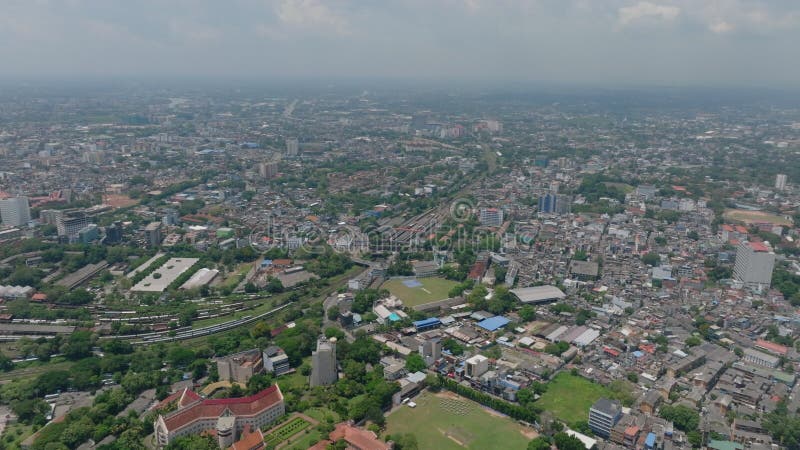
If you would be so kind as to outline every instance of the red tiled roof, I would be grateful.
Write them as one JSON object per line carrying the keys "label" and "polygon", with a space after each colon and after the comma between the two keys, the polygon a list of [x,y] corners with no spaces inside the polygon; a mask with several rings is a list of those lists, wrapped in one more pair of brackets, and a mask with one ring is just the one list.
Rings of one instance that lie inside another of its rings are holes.
{"label": "red tiled roof", "polygon": [[762,242],[750,242],[749,244],[752,250],[758,252],[768,252],[769,248]]}
{"label": "red tiled roof", "polygon": [[639,344],[639,349],[648,353],[653,354],[654,354],[656,349],[655,345],[651,344]]}
{"label": "red tiled roof", "polygon": [[192,403],[185,407],[163,417],[164,422],[168,430],[175,430],[202,418],[218,418],[227,408],[235,416],[251,416],[261,413],[284,399],[278,385],[274,385],[252,396],[240,398],[200,400]]}
{"label": "red tiled roof", "polygon": [[325,439],[308,448],[307,450],[326,450],[328,445],[329,444],[333,444],[333,442],[329,440]]}
{"label": "red tiled roof", "polygon": [[391,448],[388,444],[377,439],[377,436],[372,432],[355,427],[347,423],[341,423],[330,433],[329,437],[333,442],[343,439],[353,446],[360,449],[379,450],[390,450]]}
{"label": "red tiled roof", "polygon": [[234,443],[228,450],[255,450],[264,448],[264,436],[260,429],[256,428],[255,432],[250,432],[250,426],[248,425],[242,434],[240,440]]}
{"label": "red tiled roof", "polygon": [[187,388],[184,389],[170,395],[153,407],[156,410],[162,409],[174,401],[177,401],[178,408],[182,408],[198,400],[202,400],[202,396]]}
{"label": "red tiled roof", "polygon": [[761,339],[758,339],[755,344],[755,346],[769,351],[777,354],[785,356],[788,352],[788,347],[772,342]]}
{"label": "red tiled roof", "polygon": [[487,265],[485,261],[478,261],[472,266],[468,276],[469,279],[476,279],[483,276],[483,275],[486,270]]}
{"label": "red tiled roof", "polygon": [[249,404],[259,400],[277,390],[277,385],[274,385],[256,394],[247,397],[233,398],[211,399],[204,401],[204,404],[209,405],[228,405]]}

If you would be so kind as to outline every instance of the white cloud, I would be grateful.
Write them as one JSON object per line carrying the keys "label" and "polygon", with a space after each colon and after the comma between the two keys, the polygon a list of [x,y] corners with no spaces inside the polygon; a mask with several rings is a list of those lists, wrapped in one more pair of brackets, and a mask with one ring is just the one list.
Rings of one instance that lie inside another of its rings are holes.
{"label": "white cloud", "polygon": [[722,34],[730,32],[734,30],[735,28],[733,25],[723,20],[719,20],[721,21],[716,21],[710,24],[709,25],[709,30],[713,32],[718,34]]}
{"label": "white cloud", "polygon": [[645,18],[656,18],[668,21],[674,20],[680,14],[681,10],[678,6],[659,5],[646,1],[642,1],[634,5],[619,8],[618,13],[618,18],[619,24],[625,26]]}
{"label": "white cloud", "polygon": [[282,0],[278,6],[276,11],[279,18],[284,24],[306,28],[327,29],[333,31],[338,34],[346,35],[351,33],[348,21],[342,16],[334,12],[325,4],[318,0]]}
{"label": "white cloud", "polygon": [[673,0],[681,8],[681,12],[689,21],[700,25],[709,31],[717,34],[736,33],[750,34],[754,33],[766,36],[789,30],[796,29],[800,24],[800,5],[788,2],[783,4],[777,1],[761,0],[720,0],[708,1],[686,0]]}

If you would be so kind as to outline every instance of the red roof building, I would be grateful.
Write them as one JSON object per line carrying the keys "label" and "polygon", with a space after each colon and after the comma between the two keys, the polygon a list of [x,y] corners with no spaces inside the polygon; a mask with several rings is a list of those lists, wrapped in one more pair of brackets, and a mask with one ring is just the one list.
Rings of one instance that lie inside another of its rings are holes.
{"label": "red roof building", "polygon": [[161,410],[167,407],[174,402],[177,410],[197,401],[202,400],[202,397],[193,391],[185,387],[184,389],[172,394],[164,399],[151,409],[157,410]]}
{"label": "red roof building", "polygon": [[483,261],[478,261],[472,266],[468,275],[468,279],[473,280],[479,282],[485,273],[487,269],[487,262]]}
{"label": "red roof building", "polygon": [[[179,397],[178,409],[165,415],[159,415],[154,424],[156,442],[159,447],[164,447],[178,437],[209,432],[216,434],[221,448],[228,448],[236,442],[238,436],[242,436],[245,429],[259,429],[274,422],[285,413],[284,399],[279,387],[274,385],[251,396],[240,398],[216,399],[203,399],[187,390]],[[190,400],[196,396],[195,401]]]}
{"label": "red roof building", "polygon": [[786,356],[788,352],[788,347],[772,342],[761,339],[757,339],[755,345],[756,348],[767,351],[780,356]]}
{"label": "red roof building", "polygon": [[344,439],[348,444],[348,449],[357,450],[391,450],[393,447],[392,443],[383,442],[378,439],[376,434],[370,431],[355,427],[350,423],[339,423],[334,430],[329,435],[330,440],[334,442]]}
{"label": "red roof building", "polygon": [[239,441],[235,442],[228,450],[258,450],[265,449],[264,436],[260,429],[255,429],[255,433],[251,431],[250,427],[247,427]]}

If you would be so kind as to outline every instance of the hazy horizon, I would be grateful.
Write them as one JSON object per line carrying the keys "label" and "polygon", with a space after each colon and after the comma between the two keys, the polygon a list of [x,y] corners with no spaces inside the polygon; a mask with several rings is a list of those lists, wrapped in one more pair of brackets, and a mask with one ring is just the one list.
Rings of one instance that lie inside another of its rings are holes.
{"label": "hazy horizon", "polygon": [[732,0],[698,1],[474,0],[371,2],[352,0],[236,0],[224,2],[178,0],[166,2],[151,0],[133,3],[114,0],[24,1],[6,0],[0,23],[0,56],[3,62],[0,80],[180,79],[289,80],[397,80],[478,83],[515,83],[626,86],[741,86],[789,88],[800,87],[800,65],[793,45],[800,40],[800,4],[789,1]]}

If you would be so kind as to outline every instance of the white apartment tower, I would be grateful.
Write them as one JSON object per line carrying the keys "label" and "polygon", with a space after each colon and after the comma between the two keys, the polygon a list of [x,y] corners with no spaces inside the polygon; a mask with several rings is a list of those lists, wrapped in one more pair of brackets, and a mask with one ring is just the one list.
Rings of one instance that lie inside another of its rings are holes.
{"label": "white apartment tower", "polygon": [[286,144],[287,156],[292,157],[297,156],[299,151],[299,142],[297,138],[291,138],[286,140]]}
{"label": "white apartment tower", "polygon": [[480,224],[484,226],[497,227],[501,226],[503,222],[503,213],[502,209],[496,208],[481,208],[479,211],[479,220]]}
{"label": "white apartment tower", "polygon": [[787,175],[785,174],[778,174],[776,175],[775,184],[775,189],[777,190],[781,190],[781,191],[786,189],[787,179]]}
{"label": "white apartment tower", "polygon": [[31,220],[30,213],[30,209],[27,197],[17,197],[0,200],[0,217],[2,220],[2,224],[6,226],[18,227],[26,224]]}
{"label": "white apartment tower", "polygon": [[769,288],[775,263],[775,254],[767,243],[757,242],[749,242],[745,241],[740,244],[737,250],[733,275],[736,280],[741,281],[746,287],[763,288]]}

